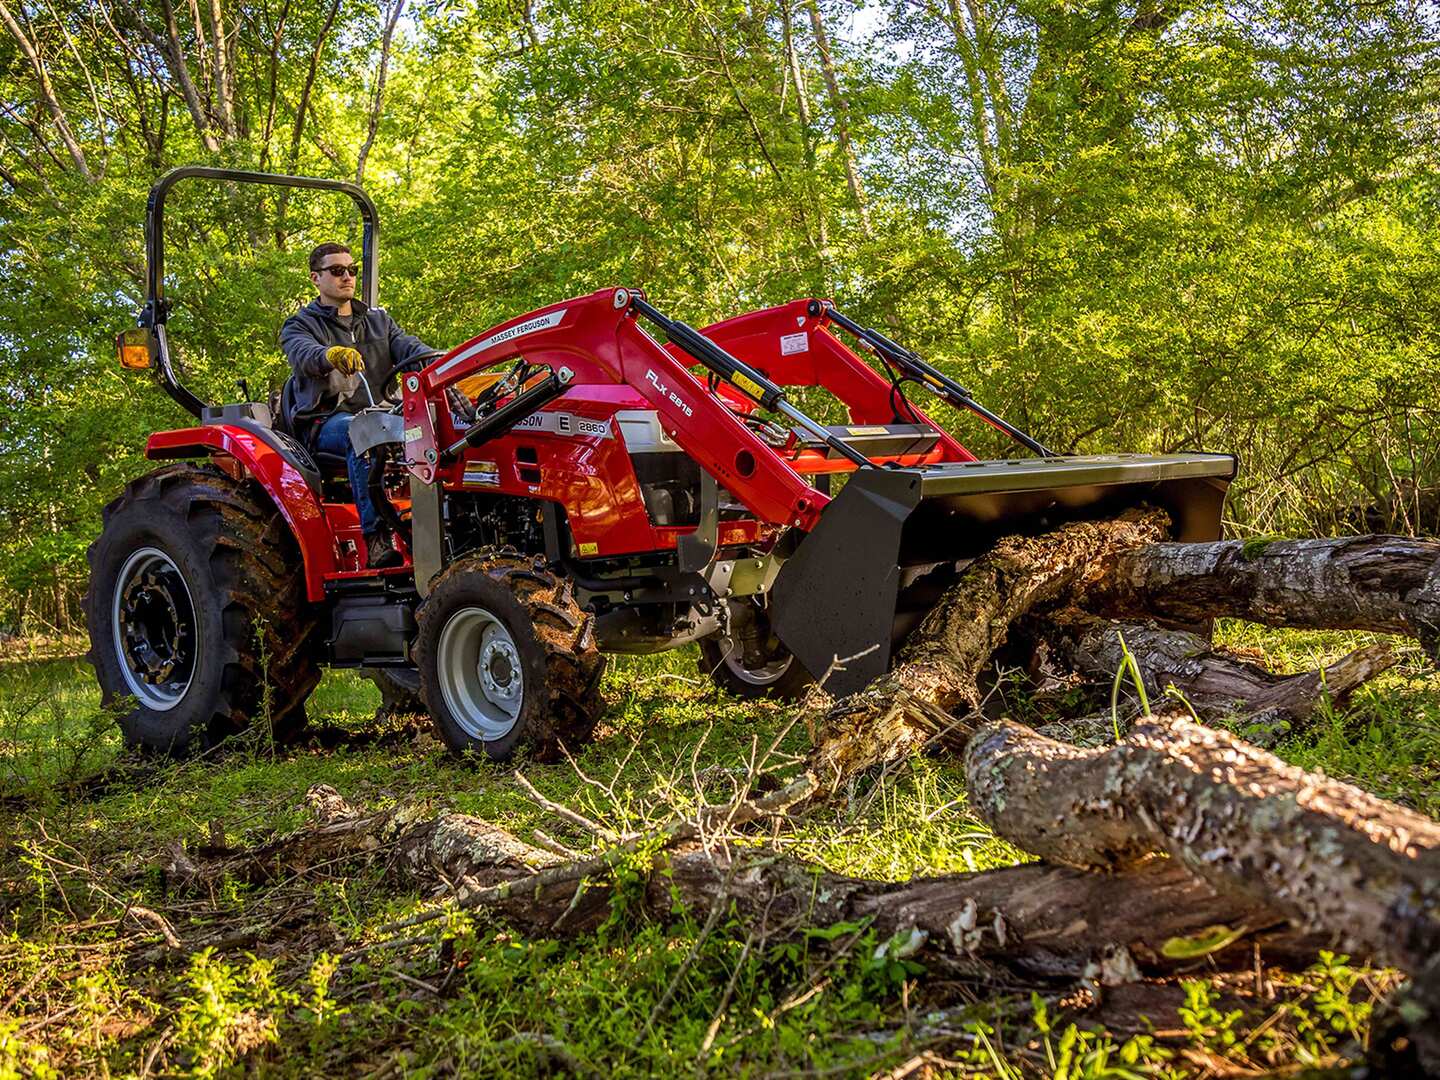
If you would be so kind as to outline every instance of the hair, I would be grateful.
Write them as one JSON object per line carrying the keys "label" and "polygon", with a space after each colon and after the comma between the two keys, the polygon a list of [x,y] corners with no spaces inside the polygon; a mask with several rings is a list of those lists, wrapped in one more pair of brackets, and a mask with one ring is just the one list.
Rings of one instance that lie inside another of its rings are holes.
{"label": "hair", "polygon": [[329,255],[342,253],[351,254],[351,249],[345,245],[334,241],[321,244],[314,248],[309,257],[309,268],[312,273],[319,272],[321,268],[322,260]]}

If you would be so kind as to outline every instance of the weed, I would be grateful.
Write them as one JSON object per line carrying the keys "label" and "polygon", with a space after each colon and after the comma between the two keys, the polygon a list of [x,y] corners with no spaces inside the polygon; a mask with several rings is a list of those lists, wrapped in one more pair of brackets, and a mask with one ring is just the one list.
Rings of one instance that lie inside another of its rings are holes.
{"label": "weed", "polygon": [[1204,981],[1188,980],[1183,985],[1186,1001],[1178,1009],[1179,1016],[1194,1043],[1221,1056],[1231,1056],[1243,1051],[1242,1034],[1238,1026],[1244,1015],[1243,1010],[1222,1011],[1217,1007],[1215,997],[1210,987]]}
{"label": "weed", "polygon": [[22,1080],[27,1077],[36,1080],[57,1080],[61,1073],[50,1065],[50,1052],[43,1044],[29,1040],[20,1034],[22,1023],[20,1019],[7,1019],[0,1016],[0,1080]]}

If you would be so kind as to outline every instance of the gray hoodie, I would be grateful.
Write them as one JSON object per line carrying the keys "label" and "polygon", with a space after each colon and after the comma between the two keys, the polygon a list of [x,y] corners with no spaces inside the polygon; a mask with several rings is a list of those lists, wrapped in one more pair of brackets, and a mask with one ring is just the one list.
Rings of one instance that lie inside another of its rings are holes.
{"label": "gray hoodie", "polygon": [[364,360],[364,374],[377,401],[381,399],[382,383],[394,366],[435,351],[417,338],[403,333],[382,307],[369,308],[360,300],[352,300],[348,329],[335,308],[316,299],[285,321],[280,332],[280,344],[293,371],[293,397],[287,396],[285,408],[292,433],[308,446],[317,424],[336,412],[355,413],[369,404],[359,373],[348,376],[336,370],[324,356],[327,349],[337,344],[357,348]]}

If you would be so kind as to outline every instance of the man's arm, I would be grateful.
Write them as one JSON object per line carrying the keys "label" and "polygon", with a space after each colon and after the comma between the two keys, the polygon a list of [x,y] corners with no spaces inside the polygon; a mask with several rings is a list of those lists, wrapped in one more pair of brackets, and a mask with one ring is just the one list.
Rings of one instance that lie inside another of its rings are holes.
{"label": "man's arm", "polygon": [[317,378],[327,377],[334,366],[326,359],[326,346],[322,344],[305,328],[303,320],[298,316],[292,315],[283,324],[280,333],[280,345],[295,373]]}

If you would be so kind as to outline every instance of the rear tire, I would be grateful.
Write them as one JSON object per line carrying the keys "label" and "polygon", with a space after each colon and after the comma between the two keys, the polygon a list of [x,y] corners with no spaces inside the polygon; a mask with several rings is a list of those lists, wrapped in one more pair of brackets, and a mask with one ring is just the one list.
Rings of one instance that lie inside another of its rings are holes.
{"label": "rear tire", "polygon": [[598,688],[606,664],[595,643],[592,617],[577,606],[570,583],[546,569],[543,560],[511,555],[476,555],[458,560],[438,575],[417,614],[416,660],[422,695],[441,738],[454,752],[481,751],[497,762],[509,758],[520,745],[529,745],[539,758],[555,757],[560,741],[572,746],[589,739],[604,707]]}
{"label": "rear tire", "polygon": [[309,646],[315,618],[306,604],[301,559],[286,522],[262,492],[207,465],[180,462],[137,478],[103,512],[102,534],[87,552],[91,576],[85,604],[93,664],[106,706],[129,697],[135,704],[118,719],[128,745],[169,753],[213,745],[268,711],[274,737],[287,739],[305,725],[304,703],[320,677]]}
{"label": "rear tire", "polygon": [[428,711],[420,692],[420,681],[418,671],[412,667],[397,668],[373,668],[364,672],[380,691],[381,703],[375,719],[382,720],[408,716],[427,716]]}

